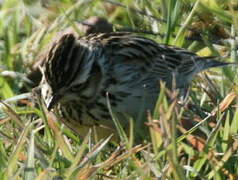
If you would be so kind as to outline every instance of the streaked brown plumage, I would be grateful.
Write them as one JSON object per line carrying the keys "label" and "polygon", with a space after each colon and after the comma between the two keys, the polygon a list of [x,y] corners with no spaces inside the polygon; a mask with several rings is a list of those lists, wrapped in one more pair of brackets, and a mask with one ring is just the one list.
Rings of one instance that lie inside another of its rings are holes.
{"label": "streaked brown plumage", "polygon": [[[204,58],[186,50],[159,44],[152,40],[132,34],[123,32],[117,32],[103,34],[91,35],[83,37],[76,37],[76,35],[69,33],[63,35],[55,42],[52,45],[45,57],[45,62],[43,68],[43,79],[41,85],[41,94],[49,111],[52,109],[63,122],[78,133],[83,135],[87,132],[89,127],[95,126],[103,137],[115,131],[114,124],[110,116],[107,105],[107,93],[110,100],[112,111],[116,113],[123,127],[128,127],[128,122],[124,115],[132,116],[136,122],[140,113],[149,110],[153,111],[160,89],[159,85],[161,80],[165,82],[167,87],[171,89],[173,80],[175,80],[176,88],[180,90],[181,95],[184,95],[193,77],[198,73],[208,68],[229,65],[226,63],[217,61],[210,57]],[[140,128],[144,128],[143,122]]]}
{"label": "streaked brown plumage", "polygon": [[[109,23],[105,18],[98,16],[92,16],[87,19],[81,22],[75,23],[76,27],[80,30],[79,31],[86,35],[100,33],[105,33],[112,32],[113,30],[113,24]],[[25,82],[24,86],[23,87],[20,91],[23,92],[28,92],[29,89],[38,86],[42,78],[42,74],[40,71],[39,66],[42,66],[44,62],[45,59],[43,58],[45,54],[45,51],[47,51],[47,48],[40,53],[36,59],[36,60],[32,65],[29,74],[27,74],[27,78],[32,82]],[[75,32],[74,28],[70,27],[69,27],[64,30],[64,33],[75,33]],[[62,35],[63,32],[58,32],[60,33],[56,34],[56,40],[58,36]]]}

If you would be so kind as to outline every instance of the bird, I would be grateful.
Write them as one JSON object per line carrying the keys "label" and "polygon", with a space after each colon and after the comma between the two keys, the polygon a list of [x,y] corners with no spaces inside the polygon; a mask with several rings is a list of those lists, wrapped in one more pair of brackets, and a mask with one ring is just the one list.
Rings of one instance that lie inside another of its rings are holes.
{"label": "bird", "polygon": [[[48,111],[52,111],[64,124],[81,136],[85,136],[90,128],[94,128],[101,138],[117,133],[116,128],[111,115],[108,104],[110,104],[111,111],[115,113],[121,125],[124,129],[128,129],[129,124],[128,117],[132,117],[136,123],[140,113],[146,121],[146,113],[149,111],[153,112],[158,97],[160,92],[160,81],[165,83],[166,88],[173,89],[174,84],[176,89],[180,92],[180,96],[187,94],[188,89],[194,76],[203,71],[210,68],[230,65],[231,63],[219,61],[214,57],[201,57],[185,49],[180,48],[159,43],[153,40],[134,33],[126,32],[109,32],[105,33],[90,34],[82,37],[78,36],[74,33],[67,33],[63,34],[52,43],[44,57],[44,63],[41,69],[43,76],[40,85],[40,95]],[[145,129],[145,124],[140,122],[139,131]],[[141,137],[145,136],[142,132]]]}

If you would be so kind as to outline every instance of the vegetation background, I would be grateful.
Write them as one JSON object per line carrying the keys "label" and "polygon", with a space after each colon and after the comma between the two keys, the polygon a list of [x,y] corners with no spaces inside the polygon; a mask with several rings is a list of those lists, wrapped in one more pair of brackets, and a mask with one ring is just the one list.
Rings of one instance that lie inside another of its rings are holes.
{"label": "vegetation background", "polygon": [[41,53],[57,32],[61,31],[70,26],[82,34],[83,33],[77,24],[92,16],[98,16],[103,17],[113,24],[114,30],[126,30],[135,31],[158,42],[185,48],[202,56],[219,56],[222,61],[237,62],[238,0],[77,0],[0,0],[0,100],[0,179],[98,179],[214,179],[218,180],[231,179],[238,179],[238,159],[237,155],[238,143],[237,135],[238,129],[237,88],[237,67],[211,70],[198,76],[193,82],[187,106],[179,107],[174,102],[170,104],[166,101],[165,88],[161,93],[157,104],[155,113],[149,117],[147,125],[151,127],[151,141],[136,146],[133,139],[133,131],[128,138],[122,135],[120,143],[112,142],[108,139],[91,142],[94,135],[91,133],[83,139],[79,137],[45,112],[41,106],[35,107],[29,97],[31,86],[27,74],[36,70],[37,62]]}

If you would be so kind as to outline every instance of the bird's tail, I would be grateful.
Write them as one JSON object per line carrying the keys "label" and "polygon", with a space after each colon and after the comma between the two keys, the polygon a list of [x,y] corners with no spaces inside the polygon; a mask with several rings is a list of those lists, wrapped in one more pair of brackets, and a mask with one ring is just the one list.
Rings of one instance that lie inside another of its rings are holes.
{"label": "bird's tail", "polygon": [[215,67],[220,67],[232,65],[238,65],[238,63],[232,62],[224,62],[216,60],[216,58],[212,57],[208,57],[207,59],[207,57],[204,59],[200,61],[203,61],[204,67],[203,65],[203,70],[204,70]]}

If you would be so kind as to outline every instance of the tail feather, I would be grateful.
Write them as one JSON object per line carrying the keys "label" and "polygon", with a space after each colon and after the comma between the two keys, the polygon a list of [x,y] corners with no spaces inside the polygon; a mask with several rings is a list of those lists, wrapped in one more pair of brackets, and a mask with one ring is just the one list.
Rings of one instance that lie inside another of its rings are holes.
{"label": "tail feather", "polygon": [[215,67],[220,67],[232,65],[238,65],[238,63],[228,62],[224,62],[216,60],[215,60],[214,56],[213,58],[207,58],[201,61],[205,62],[204,63],[203,70],[204,70]]}

